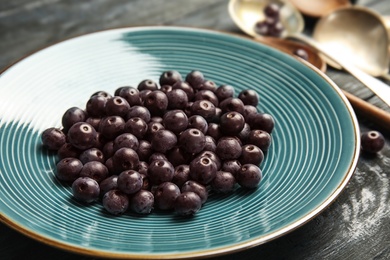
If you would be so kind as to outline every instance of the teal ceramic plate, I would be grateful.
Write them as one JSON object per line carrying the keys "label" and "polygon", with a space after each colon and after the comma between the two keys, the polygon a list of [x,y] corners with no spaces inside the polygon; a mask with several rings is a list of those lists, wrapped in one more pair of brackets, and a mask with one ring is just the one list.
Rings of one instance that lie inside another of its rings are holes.
{"label": "teal ceramic plate", "polygon": [[[190,258],[217,255],[245,249],[279,237],[311,220],[332,202],[345,187],[356,166],[359,150],[358,126],[352,109],[338,88],[326,76],[295,59],[273,49],[242,37],[207,30],[170,27],[143,27],[111,30],[74,38],[42,50],[20,61],[3,72],[0,77],[0,141],[1,145],[0,172],[0,215],[3,222],[26,235],[53,246],[84,254],[114,258]],[[99,90],[111,92],[123,85],[135,86],[143,79],[158,80],[161,71],[175,69],[184,75],[194,69],[202,71],[207,79],[234,86],[237,94],[244,88],[251,88],[259,93],[261,99],[258,109],[274,116],[276,125],[272,135],[273,143],[262,165],[263,179],[258,189],[251,191],[239,189],[233,194],[224,196],[213,194],[195,217],[187,219],[176,217],[169,213],[156,213],[142,217],[129,214],[117,217],[106,214],[99,202],[85,207],[72,198],[70,188],[59,183],[54,176],[56,156],[41,149],[40,135],[46,128],[61,125],[61,117],[66,109],[73,106],[84,107],[91,94]]]}

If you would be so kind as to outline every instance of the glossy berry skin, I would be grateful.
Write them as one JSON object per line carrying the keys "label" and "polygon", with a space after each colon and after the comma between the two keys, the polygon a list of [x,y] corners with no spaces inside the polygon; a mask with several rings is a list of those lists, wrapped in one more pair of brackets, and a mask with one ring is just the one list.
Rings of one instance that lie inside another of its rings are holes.
{"label": "glossy berry skin", "polygon": [[152,184],[157,185],[158,185],[165,182],[169,182],[172,180],[174,173],[174,168],[172,164],[168,161],[163,159],[156,159],[151,162],[148,168],[148,177]]}
{"label": "glossy berry skin", "polygon": [[139,172],[138,172],[134,170],[127,170],[120,173],[117,180],[118,188],[118,189],[126,194],[133,194],[137,192],[141,189],[143,185],[143,181],[142,177]]}
{"label": "glossy berry skin", "polygon": [[118,189],[117,178],[118,180],[118,175],[111,175],[99,183],[100,189],[100,196],[102,196],[107,192],[110,190]]}
{"label": "glossy berry skin", "polygon": [[142,119],[138,117],[133,117],[126,121],[125,125],[124,130],[125,133],[129,133],[133,134],[136,138],[141,139],[144,137],[147,131],[148,127],[147,123]]}
{"label": "glossy berry skin", "polygon": [[201,152],[204,148],[206,143],[205,135],[199,130],[194,128],[188,128],[180,134],[179,141],[179,145],[182,149],[188,153],[192,154],[193,153],[197,153]]}
{"label": "glossy berry skin", "polygon": [[268,3],[264,8],[264,14],[268,17],[279,18],[280,10],[280,6],[278,4],[274,3]]}
{"label": "glossy berry skin", "polygon": [[185,81],[189,83],[193,88],[193,89],[198,90],[203,82],[205,81],[203,73],[197,70],[194,70],[192,71],[186,75]]}
{"label": "glossy berry skin", "polygon": [[271,144],[272,139],[270,134],[267,132],[263,130],[253,130],[249,133],[248,140],[248,144],[252,144],[256,146],[262,150],[264,152],[266,152],[269,148]]}
{"label": "glossy berry skin", "polygon": [[149,93],[144,101],[144,105],[150,112],[152,116],[162,116],[166,110],[168,106],[168,99],[165,93],[159,90],[156,90]]}
{"label": "glossy berry skin", "polygon": [[113,96],[109,93],[105,91],[101,90],[99,91],[98,91],[92,94],[91,97],[98,96],[108,99],[112,97]]}
{"label": "glossy berry skin", "polygon": [[160,86],[167,85],[173,85],[177,82],[181,82],[182,81],[182,77],[180,73],[178,71],[174,70],[170,70],[163,72],[160,76],[159,80]]}
{"label": "glossy berry skin", "polygon": [[101,118],[97,117],[87,117],[85,121],[87,123],[94,127],[97,130],[98,129],[101,121]]}
{"label": "glossy berry skin", "polygon": [[234,191],[235,186],[236,184],[236,180],[233,174],[229,172],[223,171],[217,171],[216,175],[212,182],[211,181],[211,186],[214,191],[224,193],[228,193]]}
{"label": "glossy berry skin", "polygon": [[95,95],[91,97],[86,104],[86,111],[88,115],[88,116],[97,117],[101,117],[105,116],[105,107],[107,100],[107,98],[103,96],[99,95]]}
{"label": "glossy berry skin", "polygon": [[65,144],[61,146],[61,148],[57,151],[57,155],[60,160],[66,158],[70,157],[73,158],[78,158],[82,152],[81,150],[75,147],[71,144],[69,143],[65,143]]}
{"label": "glossy berry skin", "polygon": [[[172,86],[170,85],[165,85],[161,86],[160,90],[166,94],[167,94],[173,90]],[[169,103],[169,100],[168,101]]]}
{"label": "glossy berry skin", "polygon": [[233,97],[234,98],[228,98],[222,101],[219,106],[221,109],[223,114],[224,113],[231,112],[231,111],[235,111],[241,114],[245,113],[244,112],[244,104],[241,100],[241,99]]}
{"label": "glossy berry skin", "polygon": [[102,135],[103,136],[109,140],[112,140],[124,132],[125,124],[125,122],[123,118],[119,116],[109,116],[102,119],[100,124],[99,127],[99,131]]}
{"label": "glossy berry skin", "polygon": [[232,173],[233,176],[236,176],[237,172],[241,169],[242,165],[239,161],[240,160],[224,160],[221,167],[221,171],[229,172]]}
{"label": "glossy berry skin", "polygon": [[205,185],[211,182],[215,176],[215,175],[217,171],[217,167],[214,161],[208,157],[206,156],[200,156],[191,161],[190,166],[190,178],[193,180]]}
{"label": "glossy berry skin", "polygon": [[139,157],[140,161],[147,161],[149,158],[153,151],[150,142],[146,140],[140,140],[139,142],[139,146],[136,152],[138,152],[137,153]]}
{"label": "glossy berry skin", "polygon": [[83,167],[80,172],[80,177],[89,177],[95,180],[99,183],[105,179],[109,176],[109,172],[107,167],[102,163],[97,161],[90,161],[92,162],[87,162],[87,163],[83,165]]}
{"label": "glossy berry skin", "polygon": [[144,190],[140,190],[131,197],[130,202],[130,209],[134,212],[138,214],[149,214],[153,210],[154,202],[154,196],[150,191]]}
{"label": "glossy berry skin", "polygon": [[194,97],[194,90],[187,82],[179,81],[172,85],[172,89],[180,89],[184,91],[187,95],[188,99],[188,102],[192,101]]}
{"label": "glossy berry skin", "polygon": [[222,133],[220,125],[216,123],[209,123],[208,125],[208,129],[206,135],[208,135],[212,137],[215,141],[217,141],[222,137]]}
{"label": "glossy berry skin", "polygon": [[252,114],[248,115],[247,123],[250,125],[251,129],[258,129],[263,130],[271,134],[273,130],[275,125],[275,121],[272,115],[271,115],[267,113],[255,113],[257,114]]}
{"label": "glossy berry skin", "polygon": [[113,148],[115,151],[120,149],[121,148],[130,148],[134,150],[137,150],[139,146],[139,142],[136,136],[130,133],[124,133],[122,134],[121,134],[115,138],[113,144]]}
{"label": "glossy berry skin", "polygon": [[171,131],[176,134],[178,134],[186,129],[187,129],[188,123],[188,118],[186,114],[181,110],[176,109],[174,110],[167,111],[163,117],[163,124],[165,128],[166,129]]}
{"label": "glossy berry skin", "polygon": [[190,170],[189,165],[185,164],[183,164],[175,167],[174,171],[174,175],[172,179],[172,182],[178,186],[179,188],[183,186],[183,184],[189,180],[189,176]]}
{"label": "glossy berry skin", "polygon": [[94,145],[94,141],[96,137],[97,133],[95,129],[89,124],[84,122],[78,122],[73,125],[69,130],[67,134],[68,139],[71,144],[75,147],[82,150],[88,149],[93,147]]}
{"label": "glossy berry skin", "polygon": [[195,101],[194,101],[191,107],[191,115],[199,115],[203,117],[208,121],[210,121],[214,117],[216,113],[216,109],[214,104],[207,100],[197,100]]}
{"label": "glossy berry skin", "polygon": [[124,86],[126,87],[121,87],[116,96],[119,96],[123,98],[127,101],[130,106],[141,105],[141,100],[139,92],[140,91],[136,88],[128,86]]}
{"label": "glossy berry skin", "polygon": [[252,189],[257,187],[261,181],[262,177],[262,172],[258,166],[251,164],[244,164],[246,165],[242,165],[241,169],[237,172],[236,177],[237,182],[240,186],[244,188],[248,188]]}
{"label": "glossy berry skin", "polygon": [[242,148],[242,152],[240,157],[239,160],[242,165],[246,164],[250,164],[259,165],[263,162],[264,156],[264,154],[262,150],[258,147],[254,145],[250,144],[246,145],[245,144]]}
{"label": "glossy berry skin", "polygon": [[55,174],[58,179],[62,181],[68,182],[72,182],[76,180],[79,176],[80,178],[80,173],[83,167],[83,165],[79,159],[75,158],[64,158],[58,162],[56,166],[56,170]]}
{"label": "glossy berry skin", "polygon": [[153,136],[151,142],[152,149],[157,152],[164,153],[176,146],[177,142],[177,138],[175,134],[171,131],[164,129],[157,131]]}
{"label": "glossy berry skin", "polygon": [[175,202],[177,198],[180,194],[180,190],[178,186],[175,184],[171,182],[164,182],[160,184],[159,184],[154,191],[155,207],[162,210],[169,210],[173,209],[176,202]]}
{"label": "glossy berry skin", "polygon": [[111,214],[115,215],[119,215],[124,213],[128,210],[129,204],[129,199],[127,195],[121,191],[117,189],[112,189],[114,190],[110,190],[104,194],[102,201],[103,207]]}
{"label": "glossy berry skin", "polygon": [[254,114],[258,113],[257,108],[255,106],[249,105],[245,105],[244,108],[244,113],[242,115],[244,116],[246,123],[248,119],[250,114]]}
{"label": "glossy berry skin", "polygon": [[52,127],[47,129],[43,131],[41,135],[41,139],[43,146],[44,146],[50,150],[58,151],[66,142],[66,136],[63,131],[57,128]]}
{"label": "glossy berry skin", "polygon": [[132,118],[137,117],[142,119],[148,124],[151,119],[151,115],[149,111],[146,107],[142,106],[131,106],[126,116],[127,121],[128,120]]}
{"label": "glossy berry skin", "polygon": [[203,185],[195,181],[191,180],[189,180],[182,185],[181,190],[182,193],[192,191],[190,192],[195,192],[201,199],[201,203],[203,204],[207,201],[208,197],[208,193],[207,188]]}
{"label": "glossy berry skin", "polygon": [[196,193],[192,192],[183,192],[177,197],[174,209],[176,214],[183,216],[191,216],[195,214],[200,210],[202,205],[201,200],[201,199]]}
{"label": "glossy berry skin", "polygon": [[158,89],[158,87],[157,83],[152,80],[148,79],[144,79],[146,80],[141,81],[137,87],[137,88],[141,93],[141,91],[148,90],[153,91]]}
{"label": "glossy berry skin", "polygon": [[205,135],[208,129],[208,124],[205,118],[199,115],[194,115],[188,118],[188,128],[195,128],[199,130]]}
{"label": "glossy berry skin", "polygon": [[81,153],[79,157],[78,157],[83,164],[85,164],[88,162],[93,161],[97,161],[103,163],[105,162],[104,154],[103,153],[100,149],[96,148],[92,148],[85,150]]}
{"label": "glossy berry skin", "polygon": [[205,136],[206,143],[204,149],[204,151],[211,151],[215,153],[216,149],[216,142],[213,137],[212,137],[208,135]]}
{"label": "glossy berry skin", "polygon": [[148,159],[148,162],[151,163],[156,160],[163,160],[167,161],[168,160],[166,155],[163,153],[153,152]]}
{"label": "glossy berry skin", "polygon": [[244,127],[245,123],[245,119],[244,118],[240,113],[233,111],[232,112],[228,112],[222,115],[220,119],[220,128],[223,134],[232,136],[237,135],[241,132]]}
{"label": "glossy berry skin", "polygon": [[211,159],[216,165],[218,171],[220,169],[222,165],[222,161],[220,159],[216,154],[215,152],[211,151],[203,150],[205,151],[203,151],[196,156],[199,157],[207,157]]}
{"label": "glossy berry skin", "polygon": [[204,90],[209,90],[213,92],[215,92],[218,87],[217,86],[214,81],[209,80],[205,80],[199,87],[199,91]]}
{"label": "glossy berry skin", "polygon": [[119,96],[115,96],[113,97],[107,100],[107,101],[105,105],[105,114],[108,116],[114,116],[112,115],[119,116],[125,118],[130,108],[130,106],[128,102],[127,102],[125,98]]}
{"label": "glossy berry skin", "polygon": [[385,144],[385,140],[383,136],[380,132],[372,130],[373,131],[364,132],[361,136],[361,147],[364,152],[371,153],[377,153],[382,150]]}
{"label": "glossy berry skin", "polygon": [[109,159],[108,158],[112,157],[115,152],[114,147],[114,141],[109,141],[103,146],[102,150],[105,160]]}
{"label": "glossy berry skin", "polygon": [[64,131],[66,131],[74,124],[78,122],[85,122],[88,116],[86,112],[82,109],[78,107],[71,107],[63,114],[62,119],[62,125],[64,129]]}
{"label": "glossy berry skin", "polygon": [[91,203],[95,201],[99,198],[100,190],[99,184],[94,179],[87,177],[78,177],[72,184],[72,192],[74,197],[78,200],[82,202],[89,203]]}
{"label": "glossy berry skin", "polygon": [[128,170],[135,170],[138,168],[139,164],[139,159],[138,155],[133,149],[129,148],[119,148],[114,154],[111,158],[112,158],[113,162],[113,166],[116,170],[120,172]]}
{"label": "glossy berry skin", "polygon": [[234,95],[235,91],[233,87],[229,85],[220,85],[215,92],[215,94],[220,102],[228,98],[230,98],[234,97]]}
{"label": "glossy berry skin", "polygon": [[241,155],[242,151],[242,147],[240,142],[239,142],[237,138],[233,137],[221,137],[218,141],[216,151],[217,156],[222,160],[231,160],[238,159]]}
{"label": "glossy berry skin", "polygon": [[244,104],[245,105],[250,105],[256,107],[258,104],[259,100],[259,96],[256,91],[250,89],[246,89],[246,90],[241,91],[238,96],[238,97]]}
{"label": "glossy berry skin", "polygon": [[209,90],[200,90],[195,94],[194,99],[194,101],[201,100],[206,100],[210,101],[216,108],[219,104],[219,100],[218,98],[213,91]]}
{"label": "glossy berry skin", "polygon": [[270,27],[267,21],[266,20],[262,20],[257,22],[256,22],[254,26],[254,29],[257,34],[264,36],[269,36],[270,34]]}
{"label": "glossy berry skin", "polygon": [[241,141],[244,144],[246,144],[248,140],[251,130],[249,124],[245,123],[243,128],[237,135],[237,136]]}
{"label": "glossy berry skin", "polygon": [[185,109],[188,103],[188,97],[186,92],[182,89],[176,88],[178,89],[173,89],[170,91],[166,93],[168,100],[168,109]]}

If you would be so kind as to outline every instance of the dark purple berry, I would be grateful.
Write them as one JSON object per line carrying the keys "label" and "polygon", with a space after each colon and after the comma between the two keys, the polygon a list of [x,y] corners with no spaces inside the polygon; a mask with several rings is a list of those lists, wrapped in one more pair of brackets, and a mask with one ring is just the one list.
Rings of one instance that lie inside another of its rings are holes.
{"label": "dark purple berry", "polygon": [[137,192],[141,189],[143,185],[143,181],[142,177],[139,172],[138,172],[134,170],[127,170],[120,173],[117,180],[118,188],[118,189],[126,194],[133,194]]}
{"label": "dark purple berry", "polygon": [[171,181],[173,177],[174,173],[174,168],[172,164],[168,161],[166,160],[159,159],[157,160],[153,160],[149,165],[148,170],[148,174],[149,180],[153,183],[151,184],[157,185],[162,183]]}
{"label": "dark purple berry", "polygon": [[271,144],[272,138],[271,140],[271,135],[267,132],[263,130],[252,130],[249,134],[247,142],[249,143],[247,144],[252,144],[256,146],[262,150],[264,152],[266,152],[269,148]]}
{"label": "dark purple berry", "polygon": [[165,93],[159,90],[156,90],[149,93],[144,101],[144,106],[150,111],[151,115],[158,116],[162,116],[166,110],[168,106],[168,99]]}
{"label": "dark purple berry", "polygon": [[64,158],[57,163],[56,167],[56,171],[55,173],[57,178],[62,181],[68,182],[72,182],[76,180],[80,175],[80,171],[82,170],[83,166],[82,162],[76,158]]}
{"label": "dark purple berry", "polygon": [[206,100],[210,101],[216,108],[219,104],[219,101],[216,95],[210,90],[200,90],[195,94],[194,99],[194,101],[201,100]]}
{"label": "dark purple berry", "polygon": [[177,185],[171,182],[164,182],[160,184],[159,184],[154,191],[155,204],[156,208],[163,210],[170,210],[174,208],[175,203],[176,199],[180,194],[180,190],[177,186]]}
{"label": "dark purple berry", "polygon": [[189,176],[190,170],[189,165],[185,164],[183,164],[175,167],[174,171],[174,175],[171,181],[179,187],[182,187],[184,183],[188,181],[189,180]]}
{"label": "dark purple berry", "polygon": [[267,113],[257,113],[255,114],[249,114],[248,116],[247,123],[250,125],[251,129],[258,129],[263,130],[271,134],[274,128],[275,122],[273,116]]}
{"label": "dark purple berry", "polygon": [[234,95],[235,91],[233,87],[229,85],[220,85],[215,92],[215,94],[219,100],[219,102],[220,102],[228,98],[230,98],[234,97]]}
{"label": "dark purple berry", "polygon": [[119,96],[125,99],[128,103],[131,106],[142,105],[141,100],[139,92],[140,91],[136,88],[128,86],[124,87],[121,87],[117,95],[115,96]]}
{"label": "dark purple berry", "polygon": [[115,96],[107,100],[105,107],[105,114],[108,116],[121,116],[119,117],[125,118],[130,108],[130,106],[128,102],[122,97],[119,96]]}
{"label": "dark purple berry", "polygon": [[136,151],[138,155],[140,160],[143,161],[147,161],[151,155],[153,151],[150,142],[146,140],[141,140],[140,139],[139,144],[137,151]]}
{"label": "dark purple berry", "polygon": [[120,149],[116,151],[112,157],[114,170],[115,169],[120,172],[128,170],[136,170],[138,167],[139,163],[139,159],[138,155],[133,149],[129,148],[120,148]]}
{"label": "dark purple berry", "polygon": [[188,118],[188,128],[195,128],[199,130],[204,134],[206,134],[208,129],[208,124],[205,118],[199,115],[194,115]]}
{"label": "dark purple berry", "polygon": [[195,192],[201,199],[201,203],[203,204],[207,201],[208,197],[208,193],[207,188],[203,185],[195,181],[191,180],[189,180],[182,185],[181,190],[182,193],[187,192]]}
{"label": "dark purple berry", "polygon": [[173,85],[177,82],[181,82],[182,81],[182,77],[180,73],[177,71],[173,70],[169,70],[162,73],[159,79],[160,86],[167,85]]}
{"label": "dark purple berry", "polygon": [[91,203],[95,201],[99,198],[100,190],[99,184],[94,179],[87,177],[78,177],[72,184],[72,188],[73,196],[78,200],[82,202]]}
{"label": "dark purple berry", "polygon": [[89,124],[96,129],[98,129],[101,121],[101,118],[97,117],[89,117],[87,118],[86,118],[85,122]]}
{"label": "dark purple berry", "polygon": [[361,136],[361,146],[363,151],[365,152],[372,153],[376,153],[382,150],[385,144],[385,140],[383,136],[380,132],[372,130],[373,131],[364,132]]}
{"label": "dark purple berry", "polygon": [[153,135],[153,136],[151,140],[152,149],[157,152],[164,153],[176,146],[177,142],[177,138],[175,134],[171,131],[169,130],[163,129],[158,131]]}
{"label": "dark purple berry", "polygon": [[130,133],[125,133],[121,134],[114,139],[114,144],[113,142],[114,147],[113,147],[115,151],[121,148],[125,148],[123,147],[134,149],[132,150],[137,150],[139,146],[139,142],[136,136]]}
{"label": "dark purple berry", "polygon": [[178,89],[173,89],[170,91],[166,93],[168,100],[168,109],[185,109],[188,103],[188,97],[186,92],[182,89],[176,88]]}
{"label": "dark purple berry", "polygon": [[180,134],[179,141],[179,146],[188,153],[192,154],[193,153],[197,153],[201,152],[204,148],[206,143],[205,135],[199,130],[194,128],[188,128]]}
{"label": "dark purple berry", "polygon": [[304,59],[304,60],[308,61],[309,57],[309,56],[308,52],[305,49],[299,48],[297,49],[292,53],[295,55],[300,58]]}
{"label": "dark purple berry", "polygon": [[168,161],[170,161],[174,167],[181,164],[186,164],[190,162],[191,157],[192,156],[178,146],[175,146],[166,153],[166,158],[167,156]]}
{"label": "dark purple berry", "polygon": [[65,144],[61,146],[61,147],[57,152],[57,154],[60,160],[66,158],[71,157],[75,158],[79,158],[79,154],[80,155],[82,151],[79,149],[75,147],[71,144],[69,143],[65,143]]}
{"label": "dark purple berry", "polygon": [[64,131],[66,131],[74,124],[78,122],[85,122],[88,116],[86,112],[82,109],[78,107],[71,107],[65,112],[62,118],[62,125],[64,129]]}
{"label": "dark purple berry", "polygon": [[52,127],[47,129],[42,132],[41,138],[43,146],[44,146],[50,150],[58,151],[66,142],[66,136],[63,131],[57,128]]}
{"label": "dark purple berry", "polygon": [[240,157],[239,160],[242,165],[246,164],[250,164],[259,165],[261,164],[264,158],[264,154],[262,150],[258,147],[254,145],[250,144],[246,145],[245,144],[242,148],[242,152]]}
{"label": "dark purple berry", "polygon": [[215,176],[217,170],[217,166],[213,160],[206,156],[199,156],[194,159],[190,164],[190,178],[193,180],[205,185],[211,182],[212,180]]}
{"label": "dark purple berry", "polygon": [[233,176],[236,176],[237,172],[241,169],[242,165],[241,164],[238,160],[225,160],[222,164],[221,171],[224,171],[229,172],[233,174]]}
{"label": "dark purple berry", "polygon": [[221,129],[219,124],[215,123],[209,123],[208,125],[208,129],[206,135],[208,135],[212,137],[215,141],[218,141],[222,136],[222,134]]}
{"label": "dark purple berry", "polygon": [[263,20],[255,23],[254,27],[254,31],[258,34],[264,36],[269,36],[270,34],[270,27],[267,21]]}
{"label": "dark purple berry", "polygon": [[88,149],[93,147],[94,145],[94,141],[96,137],[97,133],[95,129],[89,124],[84,122],[78,122],[73,125],[69,130],[67,134],[68,139],[71,144],[75,147],[82,150]]}
{"label": "dark purple berry", "polygon": [[105,158],[103,153],[100,149],[96,148],[91,148],[86,150],[85,150],[81,153],[79,157],[78,157],[83,164],[85,164],[91,161],[97,161],[103,163],[105,162]]}
{"label": "dark purple berry", "polygon": [[173,86],[172,84],[172,89],[180,89],[182,90],[186,93],[188,98],[188,102],[192,101],[194,96],[194,90],[187,82],[179,81],[180,82],[176,82]]}
{"label": "dark purple berry", "polygon": [[100,195],[102,196],[107,192],[110,190],[118,189],[117,181],[118,177],[118,175],[111,175],[99,183],[100,189]]}
{"label": "dark purple berry", "polygon": [[234,190],[236,182],[236,180],[233,174],[229,172],[223,171],[217,171],[216,175],[212,182],[211,181],[211,186],[214,191],[224,193],[232,192]]}
{"label": "dark purple berry", "polygon": [[[250,89],[246,89],[246,90],[241,91],[238,96],[238,97],[244,104],[245,105],[251,105],[255,107],[258,105],[259,100],[259,96],[256,91]],[[244,109],[245,111],[245,106]]]}
{"label": "dark purple berry", "polygon": [[230,112],[228,112],[222,115],[220,119],[220,128],[223,134],[228,135],[234,136],[239,134],[242,130],[243,129],[245,124],[245,120],[243,116],[239,113],[234,111]]}
{"label": "dark purple berry", "polygon": [[107,100],[107,98],[103,96],[99,95],[93,95],[88,101],[86,105],[86,111],[88,114],[88,116],[97,117],[101,117],[105,116],[105,107]]}
{"label": "dark purple berry", "polygon": [[241,144],[236,137],[222,137],[218,140],[217,144],[216,153],[221,160],[232,160],[237,159],[241,156],[242,150]]}
{"label": "dark purple berry", "polygon": [[126,121],[125,125],[124,130],[125,133],[129,133],[133,134],[136,138],[141,139],[144,137],[147,131],[148,127],[147,123],[142,119],[138,117],[133,117]]}
{"label": "dark purple berry", "polygon": [[89,177],[95,180],[99,183],[105,179],[109,176],[109,173],[107,168],[103,163],[96,161],[90,161],[83,165],[83,167],[81,171],[80,172],[80,177]]}
{"label": "dark purple berry", "polygon": [[279,18],[280,10],[280,6],[276,3],[268,3],[264,8],[264,14],[268,17],[270,17]]}
{"label": "dark purple berry", "polygon": [[149,122],[151,118],[151,115],[149,111],[146,107],[140,106],[131,106],[127,114],[126,119],[128,120],[132,118],[137,117],[143,119],[146,123],[150,123]]}
{"label": "dark purple berry", "polygon": [[98,96],[108,99],[112,97],[112,95],[105,91],[98,91],[94,93],[91,95],[91,97]]}
{"label": "dark purple berry", "polygon": [[203,82],[205,81],[203,73],[199,71],[195,70],[192,71],[186,75],[185,81],[189,83],[193,88],[193,89],[198,90]]}
{"label": "dark purple berry", "polygon": [[130,209],[134,212],[140,214],[149,214],[153,210],[154,202],[154,196],[150,191],[144,190],[140,190],[131,197],[130,202]]}
{"label": "dark purple berry", "polygon": [[125,124],[125,122],[123,118],[119,116],[109,116],[102,119],[99,127],[99,131],[103,136],[109,140],[112,140],[124,132]]}
{"label": "dark purple berry", "polygon": [[219,107],[221,108],[223,114],[224,113],[231,112],[231,111],[235,111],[241,114],[245,113],[244,112],[244,103],[238,98],[234,98],[234,97],[232,98],[228,98],[224,100],[221,102]]}
{"label": "dark purple berry", "polygon": [[183,216],[191,216],[195,214],[200,210],[202,205],[200,197],[195,193],[193,192],[186,192],[182,193],[177,197],[174,209],[176,213],[177,214]]}
{"label": "dark purple berry", "polygon": [[148,90],[153,91],[158,89],[158,87],[157,83],[152,80],[148,79],[144,79],[146,80],[141,81],[137,87],[137,88],[141,93],[141,91]]}
{"label": "dark purple berry", "polygon": [[216,110],[214,104],[207,100],[196,100],[198,101],[194,101],[191,107],[191,115],[199,115],[203,117],[208,121],[209,121],[215,116]]}
{"label": "dark purple berry", "polygon": [[176,109],[174,110],[167,111],[163,117],[163,122],[164,128],[171,131],[176,134],[178,134],[186,129],[187,129],[188,123],[188,117],[182,110]]}
{"label": "dark purple berry", "polygon": [[237,182],[241,187],[246,188],[256,188],[259,184],[261,182],[262,176],[262,172],[259,167],[253,164],[246,164],[241,167],[241,168],[237,173],[235,177],[236,177]]}
{"label": "dark purple berry", "polygon": [[200,91],[201,90],[209,90],[213,92],[215,92],[216,91],[218,87],[217,86],[214,81],[209,80],[205,80],[202,84],[201,83],[198,90]]}
{"label": "dark purple berry", "polygon": [[124,214],[122,213],[126,212],[129,206],[129,199],[127,195],[121,191],[116,189],[112,189],[114,190],[110,190],[104,194],[102,201],[103,206],[110,214],[117,215]]}
{"label": "dark purple berry", "polygon": [[215,152],[216,150],[216,142],[213,137],[212,137],[208,135],[205,136],[206,143],[204,149],[204,151],[210,151]]}

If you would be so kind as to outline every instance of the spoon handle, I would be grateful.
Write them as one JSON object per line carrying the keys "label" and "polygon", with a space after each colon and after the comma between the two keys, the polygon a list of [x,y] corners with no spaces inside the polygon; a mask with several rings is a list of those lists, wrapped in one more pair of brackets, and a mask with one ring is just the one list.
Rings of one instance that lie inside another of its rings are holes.
{"label": "spoon handle", "polygon": [[327,58],[332,60],[337,63],[367,87],[379,97],[383,101],[390,107],[390,86],[362,71],[354,66],[350,64],[340,57],[333,55],[330,50],[326,49],[317,42],[306,36],[301,34],[294,34],[292,35],[288,35],[287,37],[295,39],[304,42],[308,44],[327,57]]}

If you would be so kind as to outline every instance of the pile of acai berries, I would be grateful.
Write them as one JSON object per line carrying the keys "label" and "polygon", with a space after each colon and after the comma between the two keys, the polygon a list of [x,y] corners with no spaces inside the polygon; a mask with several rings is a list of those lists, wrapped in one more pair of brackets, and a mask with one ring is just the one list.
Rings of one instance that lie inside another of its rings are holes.
{"label": "pile of acai berries", "polygon": [[56,166],[55,175],[60,181],[71,186],[73,195],[78,200],[85,203],[100,201],[107,212],[117,215],[130,211],[141,214],[148,214],[155,208],[161,210],[170,210],[180,215],[192,215],[198,212],[207,199],[210,192],[227,193],[232,192],[238,188],[251,189],[258,187],[263,175],[260,166],[271,143],[271,133],[274,127],[274,118],[269,114],[258,111],[259,96],[253,89],[242,90],[236,97],[234,88],[229,85],[217,86],[213,81],[205,79],[203,73],[195,70],[188,73],[184,79],[178,71],[173,70],[162,72],[158,83],[149,79],[144,80],[136,87],[126,86],[116,89],[114,95],[103,91],[96,92],[89,98],[85,108],[71,107],[63,115],[61,128],[50,127],[41,134],[43,147],[57,152],[59,160]]}

